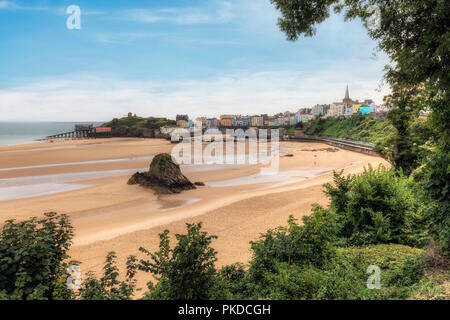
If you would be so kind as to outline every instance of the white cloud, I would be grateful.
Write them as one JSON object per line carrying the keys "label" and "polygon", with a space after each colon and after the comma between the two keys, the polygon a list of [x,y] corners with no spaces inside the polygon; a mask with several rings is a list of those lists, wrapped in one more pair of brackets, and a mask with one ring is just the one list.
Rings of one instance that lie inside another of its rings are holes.
{"label": "white cloud", "polygon": [[47,7],[33,6],[25,6],[18,3],[14,1],[8,0],[0,0],[0,10],[18,10],[35,11],[48,10],[48,8]]}
{"label": "white cloud", "polygon": [[0,10],[3,9],[13,9],[18,7],[15,3],[11,1],[1,0],[0,1]]}
{"label": "white cloud", "polygon": [[148,33],[138,32],[134,33],[128,32],[130,33],[98,33],[94,34],[94,38],[99,42],[107,44],[128,44],[140,39],[145,39],[152,38],[158,36],[158,34],[152,33]]}
{"label": "white cloud", "polygon": [[217,23],[223,23],[229,21],[233,18],[231,2],[225,1],[211,1],[209,4],[200,8],[193,7],[181,8],[144,9],[130,9],[120,14],[121,18],[125,15],[126,19],[144,23],[153,23],[162,22],[180,24],[194,24]]}
{"label": "white cloud", "polygon": [[177,45],[181,43],[194,44],[212,46],[239,45],[244,45],[247,43],[232,40],[212,39],[207,39],[187,37],[169,34],[164,32],[124,32],[122,33],[94,33],[93,38],[97,41],[104,44],[120,45],[129,44],[133,44],[141,40],[146,40],[150,38],[162,38],[166,41],[175,43]]}
{"label": "white cloud", "polygon": [[[261,72],[228,74],[204,80],[156,82],[150,81],[125,81],[110,77],[94,75],[85,75],[69,76],[64,79],[48,79],[18,87],[0,90],[0,120],[7,121],[22,120],[101,121],[125,115],[129,111],[144,116],[163,116],[173,118],[179,113],[188,113],[191,117],[200,116],[218,116],[224,113],[253,114],[266,113],[271,114],[288,110],[294,111],[301,107],[307,107],[319,103],[330,103],[342,100],[347,82],[349,82],[351,99],[371,98],[380,103],[389,89],[384,87],[381,92],[376,91],[381,80],[371,71],[380,69],[379,63],[374,62],[370,65],[363,61],[349,61],[339,67],[321,72],[267,71]],[[344,74],[350,64],[352,73]]]}

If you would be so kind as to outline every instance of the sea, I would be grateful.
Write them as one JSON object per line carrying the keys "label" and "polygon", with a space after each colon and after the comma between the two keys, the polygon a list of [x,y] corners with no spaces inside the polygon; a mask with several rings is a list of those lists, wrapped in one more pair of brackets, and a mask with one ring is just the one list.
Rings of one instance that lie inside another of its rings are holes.
{"label": "sea", "polygon": [[74,131],[75,124],[92,124],[97,127],[102,124],[98,122],[0,122],[0,146],[7,146],[25,144],[39,142],[39,139],[43,139],[47,136],[66,132]]}

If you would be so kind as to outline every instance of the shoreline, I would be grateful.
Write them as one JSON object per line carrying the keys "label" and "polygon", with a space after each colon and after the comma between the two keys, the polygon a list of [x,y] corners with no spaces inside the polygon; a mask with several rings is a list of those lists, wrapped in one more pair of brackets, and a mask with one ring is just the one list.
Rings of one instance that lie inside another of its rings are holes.
{"label": "shoreline", "polygon": [[[119,266],[123,266],[129,253],[139,255],[138,246],[143,246],[152,251],[157,249],[159,241],[158,234],[167,228],[172,234],[185,232],[185,223],[203,222],[204,230],[219,237],[212,245],[218,252],[218,266],[239,261],[245,263],[250,257],[249,241],[257,239],[260,233],[280,225],[285,225],[290,214],[298,219],[309,213],[313,203],[326,205],[328,201],[322,191],[322,185],[332,180],[333,170],[342,170],[346,173],[359,173],[368,165],[389,164],[381,158],[341,149],[335,152],[327,151],[327,145],[314,142],[283,141],[279,144],[294,157],[280,157],[280,173],[273,180],[258,180],[253,184],[251,178],[257,175],[261,166],[253,165],[203,169],[198,167],[182,168],[184,174],[192,181],[204,181],[207,186],[172,195],[156,196],[148,189],[127,185],[128,175],[109,176],[111,170],[134,170],[138,168],[148,168],[151,160],[144,158],[162,152],[169,152],[175,146],[165,139],[125,138],[107,138],[109,139],[62,141],[47,145],[39,143],[39,148],[34,144],[6,148],[0,146],[0,193],[6,184],[34,183],[38,181],[45,183],[45,179],[55,179],[53,183],[82,184],[88,187],[76,190],[20,199],[0,201],[0,226],[8,219],[23,220],[52,211],[69,216],[75,229],[74,243],[70,250],[71,257],[82,262],[82,270],[100,272],[107,251],[117,251]],[[322,174],[308,176],[303,172],[318,172]],[[61,166],[35,167],[56,163]],[[96,175],[92,172],[103,172],[107,175]],[[35,166],[31,168],[17,168]]]}

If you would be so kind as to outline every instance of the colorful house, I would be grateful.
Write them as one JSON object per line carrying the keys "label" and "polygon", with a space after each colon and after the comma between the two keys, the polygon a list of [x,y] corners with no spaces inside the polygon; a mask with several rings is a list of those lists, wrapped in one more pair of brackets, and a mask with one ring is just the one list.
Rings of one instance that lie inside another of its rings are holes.
{"label": "colorful house", "polygon": [[352,116],[353,112],[353,107],[351,106],[349,107],[347,107],[346,111],[345,116],[350,117],[348,116]]}
{"label": "colorful house", "polygon": [[222,126],[227,127],[231,127],[233,124],[233,118],[222,118],[220,121]]}
{"label": "colorful house", "polygon": [[361,104],[354,104],[352,107],[352,114],[355,114],[359,112],[359,108],[363,105]]}
{"label": "colorful house", "polygon": [[359,108],[359,112],[363,115],[371,113],[371,107],[369,106],[362,106],[360,107]]}
{"label": "colorful house", "polygon": [[317,116],[315,117],[319,117],[323,115],[324,115],[324,106],[322,105],[317,105],[313,107],[313,115]]}

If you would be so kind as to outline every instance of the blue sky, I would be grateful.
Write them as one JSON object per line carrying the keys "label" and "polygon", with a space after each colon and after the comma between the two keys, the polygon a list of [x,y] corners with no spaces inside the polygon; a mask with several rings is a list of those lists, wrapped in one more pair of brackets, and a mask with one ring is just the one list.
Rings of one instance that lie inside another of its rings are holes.
{"label": "blue sky", "polygon": [[[295,42],[287,41],[276,25],[278,14],[269,0],[132,0],[126,1],[46,0],[0,0],[0,121],[28,120],[101,121],[124,115],[129,111],[145,116],[161,116],[174,117],[178,113],[187,113],[191,116],[218,116],[222,113],[254,114],[259,113],[273,113],[342,100],[347,82],[353,99],[373,98],[378,103],[389,89],[386,85],[379,88],[387,59],[384,54],[375,51],[376,45],[368,36],[360,21],[344,22],[342,16],[333,16],[319,27],[314,38],[301,38]],[[68,30],[66,7],[77,4],[81,10],[81,30]]]}

